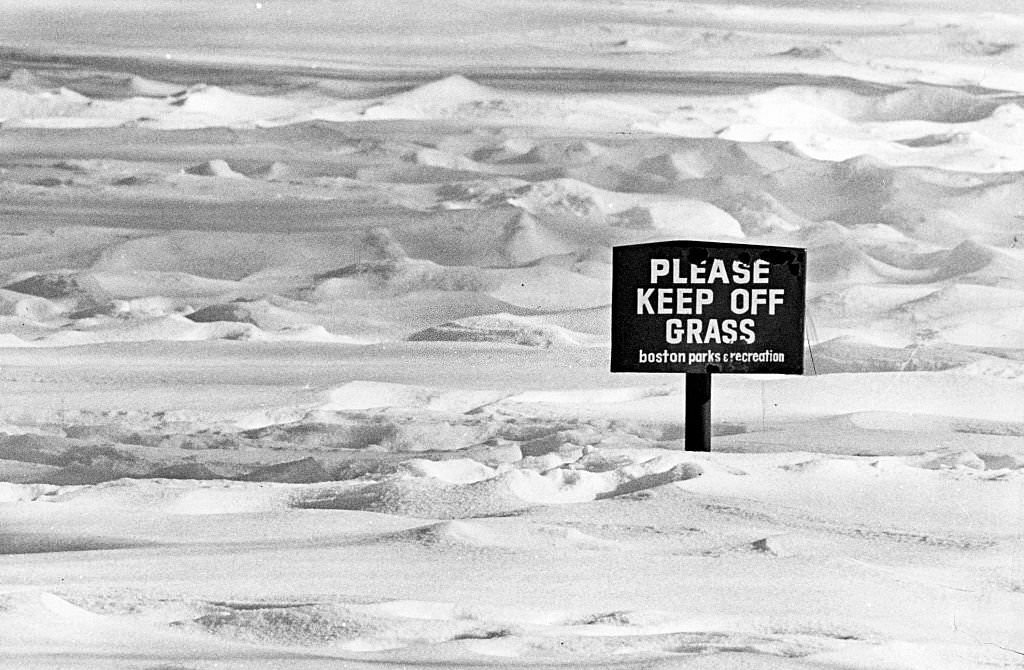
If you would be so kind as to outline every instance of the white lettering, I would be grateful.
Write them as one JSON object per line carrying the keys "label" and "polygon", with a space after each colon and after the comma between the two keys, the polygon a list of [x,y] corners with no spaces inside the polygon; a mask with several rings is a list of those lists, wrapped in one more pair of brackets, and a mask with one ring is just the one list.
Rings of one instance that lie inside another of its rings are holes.
{"label": "white lettering", "polygon": [[683,327],[683,321],[680,319],[668,319],[666,322],[666,335],[665,339],[668,344],[678,344],[682,343],[685,330]]}
{"label": "white lettering", "polygon": [[727,284],[731,282],[729,278],[724,259],[713,259],[707,282],[710,283],[721,282]]}
{"label": "white lettering", "polygon": [[714,297],[714,292],[710,289],[698,289],[696,299],[697,304],[696,309],[696,314],[702,314],[705,306],[712,304]]}
{"label": "white lettering", "polygon": [[739,322],[739,328],[743,341],[748,344],[753,344],[756,340],[756,334],[754,330],[754,320],[750,319],[744,319]]}
{"label": "white lettering", "polygon": [[768,315],[775,315],[777,307],[783,304],[785,289],[758,289],[734,289],[730,295],[730,308],[734,314],[748,314],[755,315],[766,312],[762,307],[767,307]]}
{"label": "white lettering", "polygon": [[769,283],[770,263],[767,261],[759,259],[754,264],[754,274],[753,283],[758,284],[765,284]]}
{"label": "white lettering", "polygon": [[733,282],[739,284],[746,284],[750,282],[751,273],[749,265],[737,260],[732,263]]}
{"label": "white lettering", "polygon": [[660,277],[669,275],[669,261],[666,259],[650,259],[650,284],[657,284]]}
{"label": "white lettering", "polygon": [[647,289],[637,288],[637,315],[649,314],[653,315],[655,312],[653,306],[650,302],[654,289]]}

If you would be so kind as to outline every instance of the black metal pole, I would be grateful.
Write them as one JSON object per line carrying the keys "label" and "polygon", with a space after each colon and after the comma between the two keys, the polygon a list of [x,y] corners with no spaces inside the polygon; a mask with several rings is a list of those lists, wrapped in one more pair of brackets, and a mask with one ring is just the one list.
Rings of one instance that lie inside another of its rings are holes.
{"label": "black metal pole", "polygon": [[685,394],[685,437],[684,448],[688,451],[711,451],[711,373],[686,373]]}

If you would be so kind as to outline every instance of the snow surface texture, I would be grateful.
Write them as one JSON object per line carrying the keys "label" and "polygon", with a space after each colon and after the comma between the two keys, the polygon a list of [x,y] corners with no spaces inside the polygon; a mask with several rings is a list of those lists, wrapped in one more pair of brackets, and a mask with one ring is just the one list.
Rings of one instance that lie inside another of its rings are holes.
{"label": "snow surface texture", "polygon": [[[18,669],[166,670],[444,667],[947,670],[1023,667],[1024,657],[1024,112],[1024,16],[1012,0],[741,3],[434,1],[93,2],[0,0],[0,548],[0,666]],[[682,381],[668,376],[607,374],[611,246],[684,237],[807,247],[809,256],[807,376],[715,377],[714,453],[683,452]]]}

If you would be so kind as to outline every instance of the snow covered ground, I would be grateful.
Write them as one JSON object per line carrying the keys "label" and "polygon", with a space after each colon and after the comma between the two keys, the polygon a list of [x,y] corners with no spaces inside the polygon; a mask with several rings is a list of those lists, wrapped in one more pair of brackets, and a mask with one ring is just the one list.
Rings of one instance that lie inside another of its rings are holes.
{"label": "snow covered ground", "polygon": [[[1013,0],[836,2],[498,1],[421,2],[0,0],[0,657],[4,668],[167,670],[440,667],[949,670],[1024,667],[1024,16]],[[806,247],[809,252],[806,376],[715,376],[713,453],[683,452],[681,377],[609,373],[610,249],[615,244],[690,238]]]}

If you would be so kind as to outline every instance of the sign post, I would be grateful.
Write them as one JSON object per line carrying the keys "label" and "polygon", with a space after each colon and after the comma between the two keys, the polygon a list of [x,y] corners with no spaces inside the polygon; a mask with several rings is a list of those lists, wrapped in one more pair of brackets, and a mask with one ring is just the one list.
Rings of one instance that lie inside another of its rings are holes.
{"label": "sign post", "polygon": [[686,373],[685,394],[685,409],[684,416],[685,426],[684,439],[685,449],[689,451],[711,451],[711,373]]}
{"label": "sign post", "polygon": [[710,451],[711,415],[711,375],[717,373],[774,374],[803,374],[803,343],[806,273],[806,251],[798,248],[695,241],[669,241],[614,247],[613,254],[611,372],[686,373],[685,448],[690,451]]}

